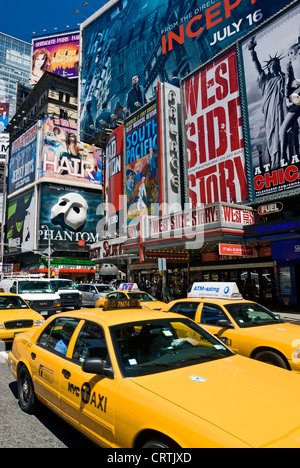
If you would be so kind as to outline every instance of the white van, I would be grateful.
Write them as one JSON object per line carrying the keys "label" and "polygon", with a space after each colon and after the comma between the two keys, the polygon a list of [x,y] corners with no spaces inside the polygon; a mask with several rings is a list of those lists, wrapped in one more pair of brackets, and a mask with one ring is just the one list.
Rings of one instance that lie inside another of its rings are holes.
{"label": "white van", "polygon": [[42,278],[20,277],[14,277],[10,278],[4,279],[0,282],[0,290],[18,294],[29,304],[32,309],[44,316],[48,317],[57,313],[61,312],[61,302],[59,294],[55,292],[55,289],[49,279]]}

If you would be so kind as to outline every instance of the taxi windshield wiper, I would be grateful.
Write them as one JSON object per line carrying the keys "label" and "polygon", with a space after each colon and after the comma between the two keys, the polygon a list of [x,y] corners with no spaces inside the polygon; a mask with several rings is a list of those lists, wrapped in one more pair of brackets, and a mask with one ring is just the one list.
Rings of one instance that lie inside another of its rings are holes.
{"label": "taxi windshield wiper", "polygon": [[139,368],[148,367],[173,367],[178,365],[178,362],[170,363],[165,363],[161,362],[163,363],[147,363],[141,364],[137,366],[135,366],[135,369]]}
{"label": "taxi windshield wiper", "polygon": [[227,355],[223,353],[217,352],[219,353],[215,353],[209,354],[201,355],[190,357],[180,360],[180,362],[186,362],[191,361],[204,359],[211,358],[215,359],[218,357],[226,357]]}

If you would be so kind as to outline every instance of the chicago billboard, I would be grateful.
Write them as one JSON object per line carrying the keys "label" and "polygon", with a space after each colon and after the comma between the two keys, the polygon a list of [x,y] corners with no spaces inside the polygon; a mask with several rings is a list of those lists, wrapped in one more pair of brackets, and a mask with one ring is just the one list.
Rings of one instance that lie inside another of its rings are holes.
{"label": "chicago billboard", "polygon": [[77,140],[77,125],[76,123],[50,117],[45,117],[42,122],[40,133],[40,155],[38,163],[38,178],[45,178],[62,183],[69,181],[80,185],[84,184],[87,186],[91,185],[102,186],[102,149],[88,144],[84,144]]}
{"label": "chicago billboard", "polygon": [[[300,188],[300,136],[299,132],[300,116],[299,94],[300,90],[300,47],[299,38],[300,8],[299,4],[270,22],[245,39],[242,43],[242,54],[244,67],[248,112],[252,170],[255,197],[276,196],[285,195],[288,191]],[[298,97],[298,102],[294,100],[293,95]]]}
{"label": "chicago billboard", "polygon": [[90,245],[100,240],[97,230],[97,225],[100,221],[99,206],[101,202],[99,191],[86,190],[82,188],[55,184],[42,184],[41,191],[39,215],[39,236],[38,249],[41,251],[47,248],[48,244],[48,235],[47,230],[41,228],[42,225],[47,225],[51,235],[51,245],[55,250],[68,251],[88,251]]}
{"label": "chicago billboard", "polygon": [[51,72],[68,78],[78,78],[79,62],[79,42],[80,36],[78,31],[74,31],[66,34],[60,34],[42,37],[37,39],[33,39],[32,44],[33,49],[32,58],[32,68],[30,80],[30,83],[36,84],[43,75],[45,71]]}
{"label": "chicago billboard", "polygon": [[248,197],[245,163],[244,147],[238,79],[236,53],[235,49],[231,49],[221,56],[187,78],[183,84],[187,164],[188,192],[188,200],[193,207],[202,204],[207,205],[215,202],[236,203],[246,201]]}
{"label": "chicago billboard", "polygon": [[[199,0],[168,2],[141,0],[110,0],[100,11],[82,24],[80,90],[80,122],[85,121],[88,116],[93,133],[98,133],[115,118],[123,118],[136,111],[156,94],[157,82],[169,82],[173,83],[186,76],[281,9],[287,4],[287,0],[219,0]],[[103,118],[104,110],[108,116]]]}

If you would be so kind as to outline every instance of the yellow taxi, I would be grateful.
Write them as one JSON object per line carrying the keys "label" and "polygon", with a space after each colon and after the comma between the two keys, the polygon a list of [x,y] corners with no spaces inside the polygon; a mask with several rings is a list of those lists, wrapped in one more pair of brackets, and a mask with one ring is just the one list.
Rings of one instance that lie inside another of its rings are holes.
{"label": "yellow taxi", "polygon": [[116,300],[120,301],[125,300],[140,300],[143,309],[161,310],[161,309],[166,307],[166,303],[159,301],[148,293],[143,291],[140,291],[136,283],[125,283],[120,285],[119,290],[109,293],[102,297],[97,300],[95,307],[99,308],[103,307],[104,302],[106,299],[111,300]]}
{"label": "yellow taxi", "polygon": [[144,310],[128,302],[128,309],[118,308],[118,303],[107,301],[102,311],[94,309],[62,313],[48,319],[39,330],[27,332],[17,336],[8,357],[9,366],[17,380],[19,403],[22,410],[28,413],[36,412],[38,402],[42,402],[98,445],[109,448],[146,448],[243,447],[300,447],[300,406],[296,404],[299,396],[299,377],[280,369],[236,355],[219,340],[193,321],[177,314]]}
{"label": "yellow taxi", "polygon": [[27,303],[18,295],[9,293],[0,293],[0,340],[8,343],[13,341],[16,335],[34,327],[37,327],[43,324],[45,320],[40,314],[31,309]]}
{"label": "yellow taxi", "polygon": [[282,321],[280,316],[276,315],[258,303],[243,299],[235,283],[194,283],[188,298],[176,300],[169,303],[165,309],[166,311],[175,312],[186,316],[194,320],[222,341],[236,353],[295,372],[300,374],[300,326]]}

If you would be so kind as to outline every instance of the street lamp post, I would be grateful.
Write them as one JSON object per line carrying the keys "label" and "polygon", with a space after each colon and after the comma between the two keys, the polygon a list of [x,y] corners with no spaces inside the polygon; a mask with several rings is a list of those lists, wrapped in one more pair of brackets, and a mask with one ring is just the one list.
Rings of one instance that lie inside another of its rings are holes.
{"label": "street lamp post", "polygon": [[41,227],[42,229],[46,229],[48,237],[48,278],[50,278],[51,274],[51,233],[47,225],[42,225]]}

